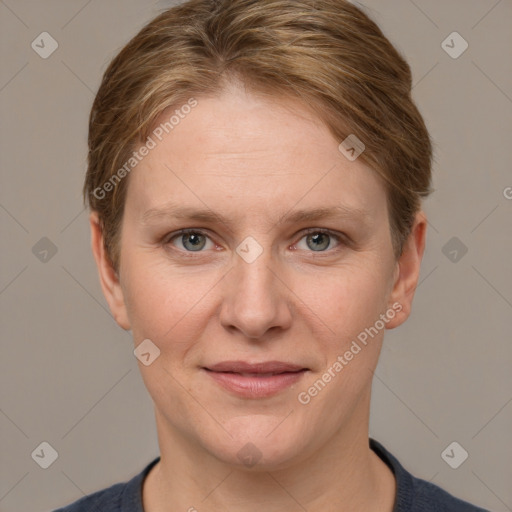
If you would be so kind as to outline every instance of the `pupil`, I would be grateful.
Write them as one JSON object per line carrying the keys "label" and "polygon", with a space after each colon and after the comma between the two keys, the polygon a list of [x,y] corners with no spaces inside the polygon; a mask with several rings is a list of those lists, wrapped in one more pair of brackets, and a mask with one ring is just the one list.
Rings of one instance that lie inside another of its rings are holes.
{"label": "pupil", "polygon": [[201,240],[201,235],[195,234],[191,233],[193,234],[188,234],[184,235],[184,246],[188,248],[194,248],[201,249],[204,245],[205,242]]}
{"label": "pupil", "polygon": [[[329,244],[329,240],[327,235],[323,233],[317,233],[319,234],[312,235],[311,234],[309,238],[313,240],[316,248],[322,250],[327,248]],[[325,242],[322,245],[322,241]],[[325,243],[326,240],[327,243]]]}

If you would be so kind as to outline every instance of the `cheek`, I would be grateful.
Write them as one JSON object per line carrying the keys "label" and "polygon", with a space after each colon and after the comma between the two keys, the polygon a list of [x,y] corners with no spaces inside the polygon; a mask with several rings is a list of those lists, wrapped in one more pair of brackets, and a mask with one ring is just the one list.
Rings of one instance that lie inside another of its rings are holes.
{"label": "cheek", "polygon": [[[311,308],[316,314],[312,316],[312,323],[323,332],[315,336],[312,345],[316,344],[315,350],[322,355],[322,365],[297,391],[296,401],[312,414],[307,418],[324,418],[326,429],[336,429],[345,418],[349,417],[363,395],[370,389],[373,373],[377,365],[384,333],[383,324],[380,315],[386,312],[385,300],[386,296],[386,281],[380,273],[353,270],[323,283],[323,293],[310,294]],[[314,431],[315,425],[307,420],[309,427]]]}
{"label": "cheek", "polygon": [[384,270],[378,262],[367,259],[364,264],[356,264],[333,273],[310,280],[302,280],[296,292],[314,313],[308,312],[307,316],[310,320],[309,330],[312,334],[314,347],[321,356],[323,368],[310,378],[307,386],[314,386],[309,395],[308,388],[302,390],[315,402],[318,407],[330,407],[334,404],[346,404],[340,411],[355,403],[362,390],[371,382],[372,373],[375,369],[381,348],[385,325],[380,319],[380,315],[386,312],[388,280]]}
{"label": "cheek", "polygon": [[293,287],[294,292],[310,310],[309,315],[318,326],[323,326],[322,330],[335,348],[339,349],[350,340],[355,338],[361,331],[373,324],[386,309],[388,289],[388,279],[384,269],[379,263],[366,258],[366,260],[337,269],[331,269],[327,272],[319,272],[305,277],[301,276]]}
{"label": "cheek", "polygon": [[158,345],[168,344],[172,341],[173,350],[181,347],[180,340],[193,339],[193,333],[199,329],[205,316],[204,309],[208,303],[208,294],[220,277],[217,272],[204,272],[200,273],[188,270],[178,270],[159,258],[156,263],[153,255],[144,253],[129,255],[125,259],[125,269],[123,277],[125,302],[132,327],[135,343],[149,337]]}

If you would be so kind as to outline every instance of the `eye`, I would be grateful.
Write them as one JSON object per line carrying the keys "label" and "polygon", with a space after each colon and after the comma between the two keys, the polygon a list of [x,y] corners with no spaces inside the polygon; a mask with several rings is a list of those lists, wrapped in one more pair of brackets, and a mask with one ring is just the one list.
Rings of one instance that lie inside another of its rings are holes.
{"label": "eye", "polygon": [[306,246],[306,250],[309,249],[315,252],[324,252],[328,249],[333,245],[332,241],[335,240],[337,245],[338,246],[342,244],[342,239],[340,236],[333,233],[327,230],[319,229],[312,229],[307,231],[306,235],[302,237],[297,245],[298,247],[302,240],[305,240]]}
{"label": "eye", "polygon": [[[204,252],[203,249],[212,249],[215,245],[206,233],[198,229],[183,229],[176,233],[171,235],[164,241],[165,245],[170,244],[184,252]],[[302,237],[296,245],[300,250],[307,250],[315,252],[325,252],[329,249],[333,252],[343,245],[343,237],[326,229],[314,229],[312,228]],[[305,240],[306,247],[299,247],[303,240]],[[333,239],[336,245],[333,247]]]}
{"label": "eye", "polygon": [[[193,230],[182,230],[178,233],[174,235],[166,241],[166,244],[171,244],[176,246],[175,241],[181,243],[187,252],[199,252],[206,247],[206,249],[210,249],[213,247],[213,243],[206,234],[199,230]],[[210,246],[207,247],[208,240],[210,242]]]}

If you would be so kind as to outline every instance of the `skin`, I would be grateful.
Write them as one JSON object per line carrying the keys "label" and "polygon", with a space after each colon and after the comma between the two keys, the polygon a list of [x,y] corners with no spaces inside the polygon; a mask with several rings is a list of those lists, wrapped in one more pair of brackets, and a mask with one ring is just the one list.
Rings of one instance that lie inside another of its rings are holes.
{"label": "skin", "polygon": [[[380,177],[359,159],[352,162],[338,151],[338,142],[308,108],[292,99],[263,97],[232,83],[217,97],[197,97],[198,105],[131,172],[122,227],[120,270],[116,274],[106,256],[97,214],[91,212],[92,245],[102,288],[117,324],[132,332],[136,346],[148,337],[160,350],[160,355],[150,366],[138,365],[154,404],[161,459],[144,482],[143,501],[146,512],[177,510],[219,511],[392,511],[395,498],[395,480],[391,471],[368,446],[369,407],[372,380],[385,332],[384,328],[305,406],[298,401],[298,393],[308,390],[364,330],[369,327],[397,301],[403,308],[385,327],[391,330],[407,320],[418,279],[425,241],[426,216],[419,211],[399,262],[393,256],[385,190]],[[222,388],[201,368],[224,360],[283,361],[309,368],[299,382],[272,397],[255,399],[240,398]],[[215,220],[198,222],[166,215],[143,222],[142,214],[171,202],[225,215],[231,226]],[[295,210],[341,205],[364,210],[368,216],[287,223],[281,217]],[[248,235],[255,239],[264,252],[249,264],[235,250]],[[257,465],[246,467],[237,457],[238,451],[250,441],[262,455]],[[184,227],[204,230],[203,249],[191,251],[190,237],[171,236]],[[303,230],[324,228],[346,238],[329,237],[315,244]]]}

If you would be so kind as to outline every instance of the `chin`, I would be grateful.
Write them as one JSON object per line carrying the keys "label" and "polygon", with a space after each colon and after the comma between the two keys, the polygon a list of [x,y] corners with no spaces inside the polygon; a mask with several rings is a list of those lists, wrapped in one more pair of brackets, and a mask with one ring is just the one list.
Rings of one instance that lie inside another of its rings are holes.
{"label": "chin", "polygon": [[224,463],[235,466],[239,469],[246,469],[253,472],[264,471],[273,471],[286,468],[298,462],[298,458],[303,458],[307,447],[308,435],[293,424],[292,414],[286,419],[287,414],[280,415],[248,414],[236,417],[222,424],[231,437],[227,434],[222,436],[222,440],[205,440],[204,446],[211,454]]}

